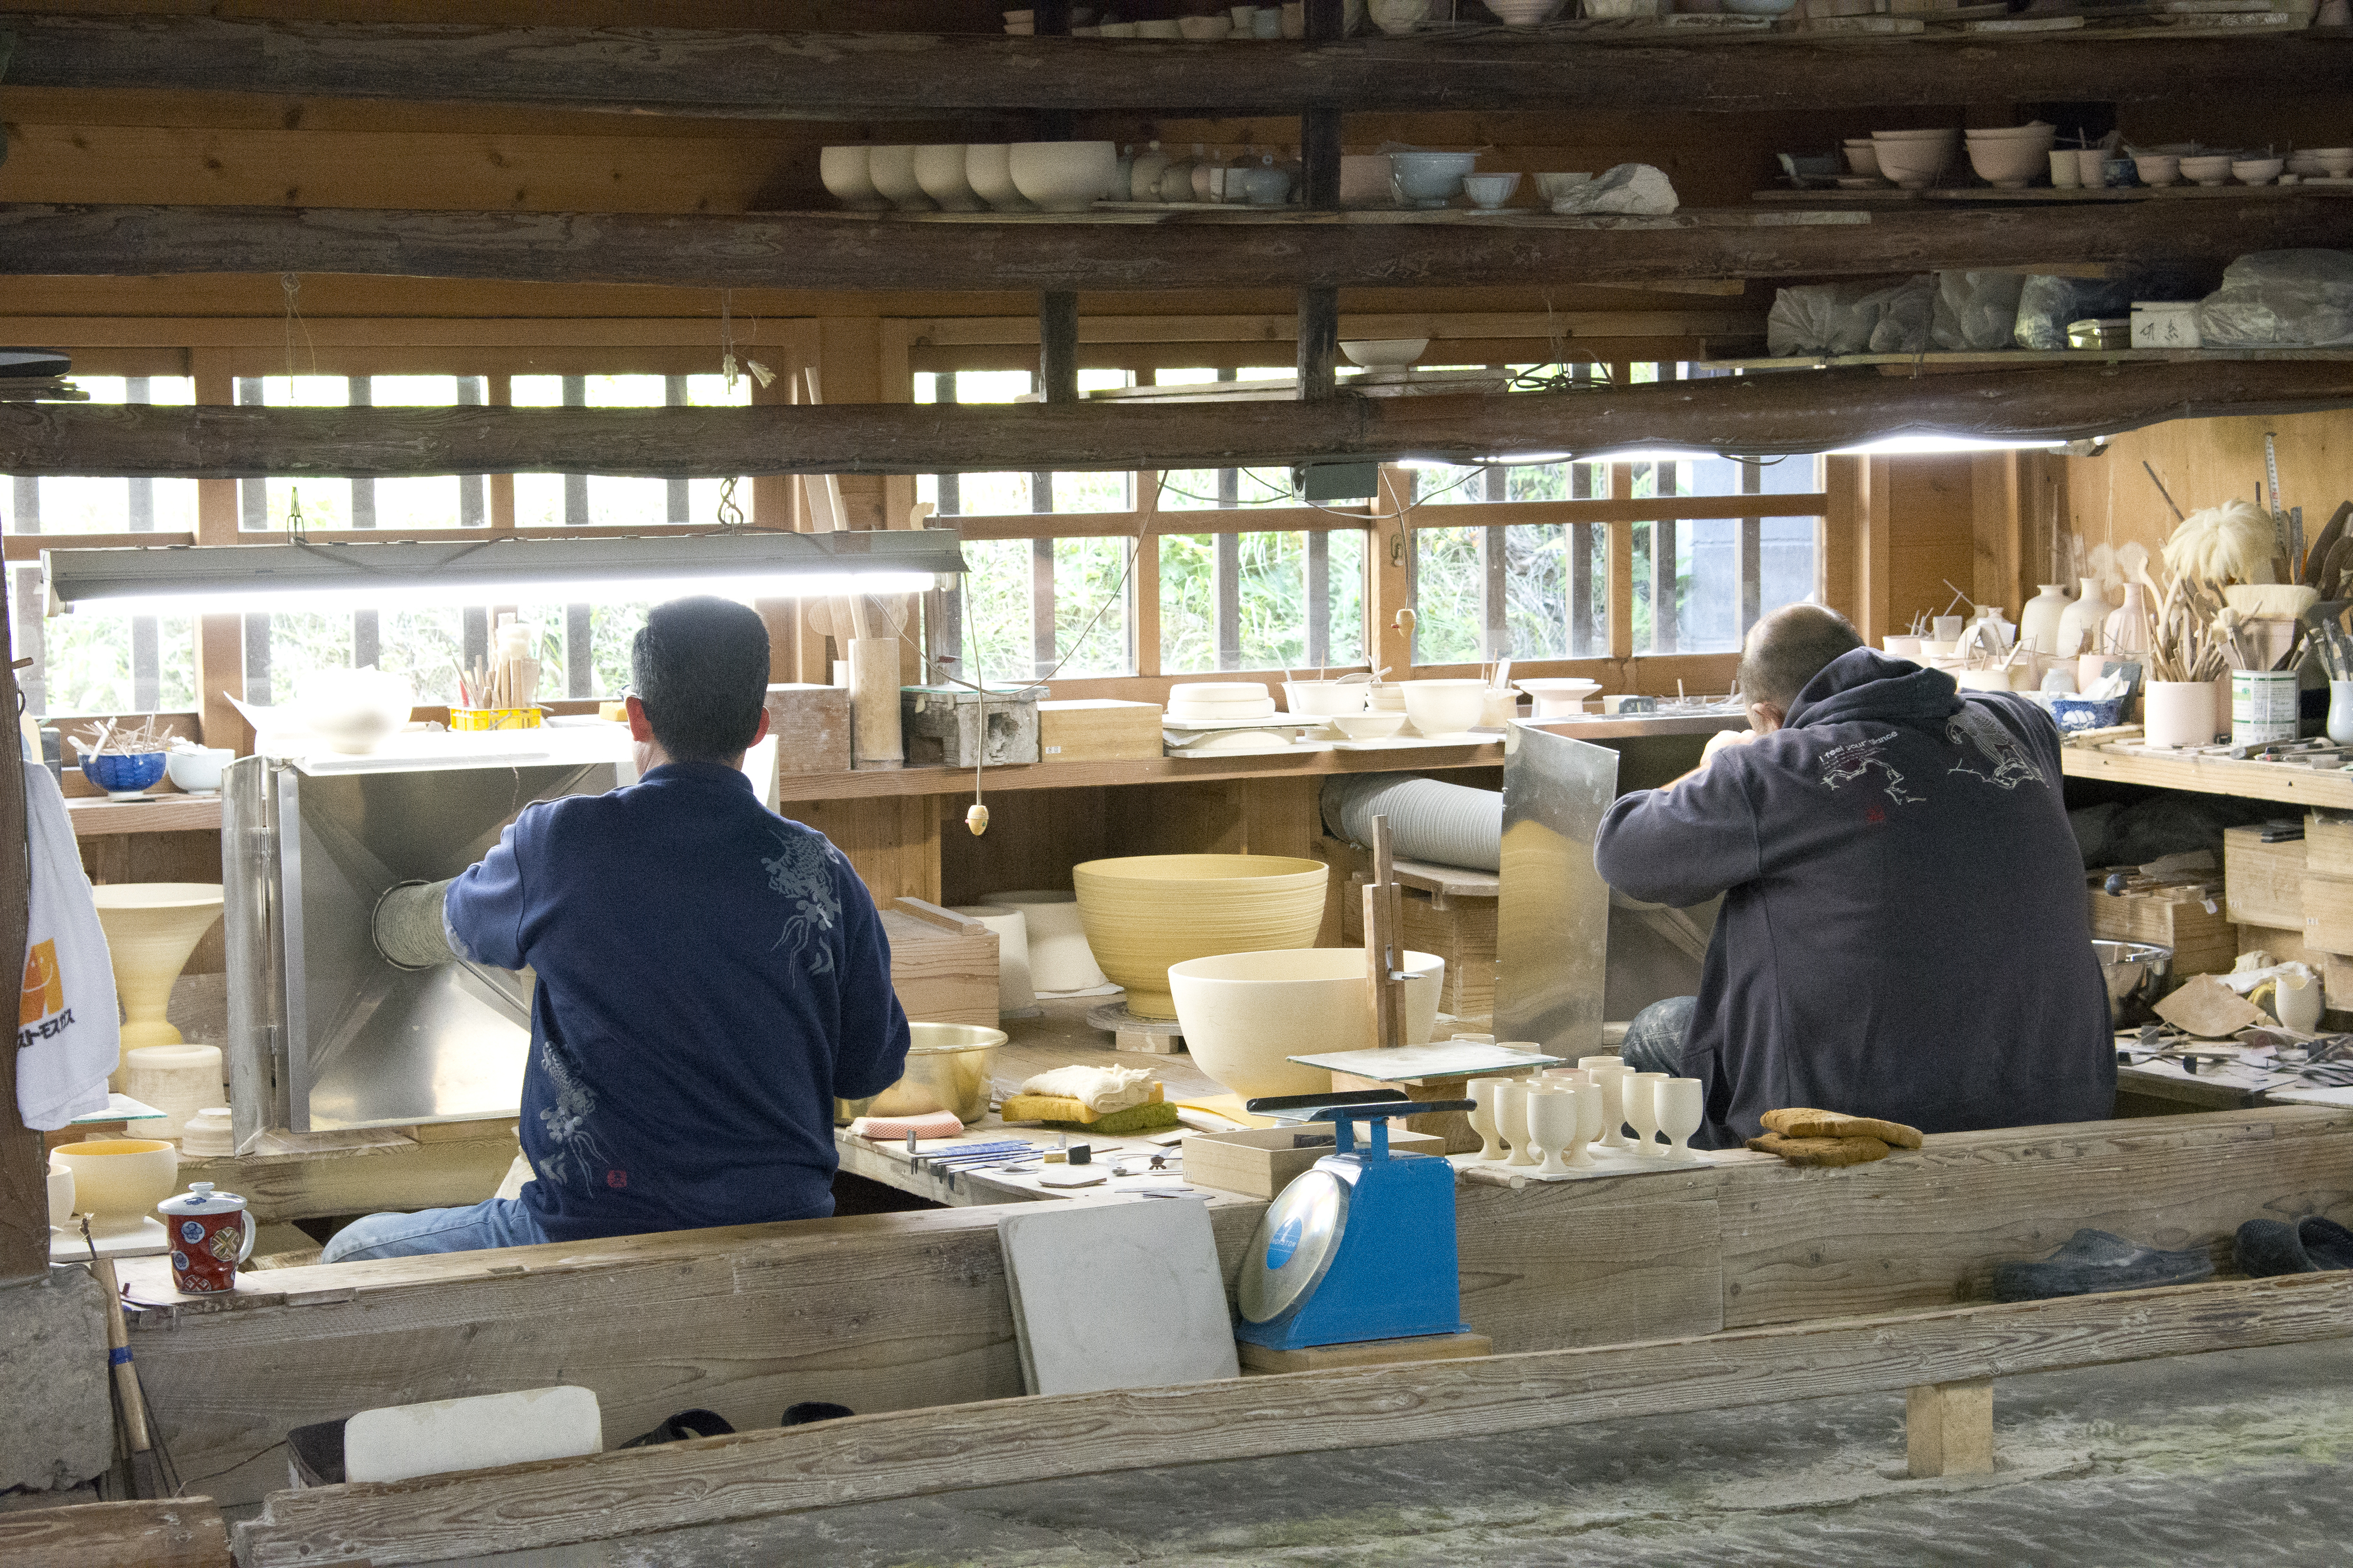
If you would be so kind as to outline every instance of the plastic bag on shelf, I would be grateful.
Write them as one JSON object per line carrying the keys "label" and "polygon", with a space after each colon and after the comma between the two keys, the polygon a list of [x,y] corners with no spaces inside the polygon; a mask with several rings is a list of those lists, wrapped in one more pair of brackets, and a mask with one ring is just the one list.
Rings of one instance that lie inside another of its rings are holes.
{"label": "plastic bag on shelf", "polygon": [[2238,258],[2226,268],[2221,288],[2202,300],[2198,314],[2201,341],[2206,346],[2315,347],[2353,343],[2353,253],[2325,249],[2300,249],[2253,253]]}
{"label": "plastic bag on shelf", "polygon": [[1939,350],[1983,352],[2010,348],[2025,277],[2015,272],[1946,271],[1936,274],[1936,292],[1931,330],[1934,344]]}
{"label": "plastic bag on shelf", "polygon": [[2052,351],[2068,349],[2068,323],[2085,319],[2126,317],[2136,301],[2197,300],[2204,290],[2186,273],[2175,268],[2135,268],[2116,277],[2098,279],[2035,275],[2026,278],[2019,297],[2011,340],[2021,349]]}
{"label": "plastic bag on shelf", "polygon": [[1876,293],[1883,285],[1869,281],[1802,286],[1778,289],[1767,317],[1767,351],[1773,357],[1798,357],[1862,353],[1866,349],[1877,313],[1859,310],[1860,303]]}
{"label": "plastic bag on shelf", "polygon": [[1916,353],[1927,352],[1933,345],[1932,326],[1936,306],[1936,287],[1935,275],[1924,274],[1883,289],[1865,300],[1859,308],[1877,310],[1877,319],[1868,346],[1873,353]]}

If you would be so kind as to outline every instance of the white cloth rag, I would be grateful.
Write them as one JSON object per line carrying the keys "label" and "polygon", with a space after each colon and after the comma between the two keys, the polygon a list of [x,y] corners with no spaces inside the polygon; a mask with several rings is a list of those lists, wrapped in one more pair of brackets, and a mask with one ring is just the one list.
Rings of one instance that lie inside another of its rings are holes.
{"label": "white cloth rag", "polygon": [[1034,1076],[1022,1085],[1022,1094],[1074,1100],[1099,1116],[1146,1102],[1151,1097],[1152,1074],[1150,1069],[1069,1066]]}
{"label": "white cloth rag", "polygon": [[108,1107],[108,1077],[119,1063],[120,1018],[108,945],[80,861],[75,834],[58,785],[45,768],[33,765],[23,770],[30,875],[26,951],[22,980],[16,1074],[19,1116],[28,1129],[51,1131]]}

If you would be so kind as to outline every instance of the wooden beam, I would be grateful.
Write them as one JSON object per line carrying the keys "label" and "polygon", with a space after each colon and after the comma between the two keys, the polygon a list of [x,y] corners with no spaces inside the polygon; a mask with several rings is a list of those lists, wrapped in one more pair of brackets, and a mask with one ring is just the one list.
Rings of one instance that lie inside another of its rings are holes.
{"label": "wooden beam", "polygon": [[24,16],[9,19],[16,47],[7,79],[17,86],[270,92],[306,97],[378,98],[758,119],[934,118],[948,108],[1126,111],[1193,106],[1285,114],[1321,105],[1377,104],[1393,110],[1590,108],[1651,110],[1663,102],[1708,110],[1813,112],[1826,108],[2086,100],[2129,101],[2340,93],[2353,49],[2343,37],[2296,34],[2274,38],[1799,41],[1775,37],[1694,42],[1504,38],[1257,42],[1242,49],[1155,41],[887,34],[826,35],[629,27],[516,27],[229,20],[196,16]]}
{"label": "wooden beam", "polygon": [[1226,1380],[1166,1388],[1044,1396],[885,1414],[396,1485],[337,1486],[271,1494],[260,1518],[234,1527],[237,1560],[248,1568],[307,1568],[321,1562],[366,1560],[379,1566],[464,1558],[850,1504],[1192,1463],[1209,1451],[1227,1460],[1468,1437],[1590,1422],[1875,1393],[2235,1349],[2312,1342],[2353,1335],[2353,1276],[2324,1274],[1826,1322],[1632,1344]]}
{"label": "wooden beam", "polygon": [[202,1496],[155,1500],[105,1502],[0,1513],[0,1568],[120,1568],[135,1563],[143,1568],[232,1568],[226,1521],[210,1499]]}
{"label": "wooden beam", "polygon": [[2221,260],[2255,250],[2334,246],[2353,213],[2341,192],[2259,191],[2206,200],[1799,211],[1691,210],[1639,225],[1538,214],[1250,211],[1025,217],[805,213],[739,216],[456,212],[277,207],[14,205],[0,208],[0,275],[110,276],[285,272],[839,290],[935,289],[944,278],[971,291],[1230,289],[1312,287],[1570,287],[1704,279],[1820,277],[2147,260]]}
{"label": "wooden beam", "polygon": [[[40,1279],[48,1269],[48,1237],[45,1222],[46,1160],[43,1137],[22,1122],[16,1091],[16,1050],[0,1068],[0,1288]],[[9,746],[0,764],[0,950],[23,983],[26,973],[16,955],[26,952],[29,921],[29,863],[22,760],[18,747]],[[18,689],[14,672],[11,617],[0,614],[0,699],[5,699],[5,711],[14,715]]]}
{"label": "wooden beam", "polygon": [[1809,454],[1875,438],[1924,434],[2042,441],[2068,440],[2181,418],[2302,412],[2353,405],[2353,361],[2232,361],[1992,372],[1893,382],[1869,372],[1782,373],[1555,393],[1155,405],[776,405],[723,408],[322,408],[0,404],[0,471],[23,476],[389,477],[553,471],[653,477],[1277,467],[1307,460],[1422,457],[1465,464],[1518,453],[1594,452],[1667,447],[1749,455]]}

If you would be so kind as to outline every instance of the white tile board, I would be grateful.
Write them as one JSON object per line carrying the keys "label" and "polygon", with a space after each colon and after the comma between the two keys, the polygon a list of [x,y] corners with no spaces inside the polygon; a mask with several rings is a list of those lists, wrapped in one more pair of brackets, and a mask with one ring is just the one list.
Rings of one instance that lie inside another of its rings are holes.
{"label": "white tile board", "polygon": [[594,1391],[580,1385],[557,1386],[364,1410],[347,1421],[344,1438],[346,1475],[351,1481],[381,1481],[599,1453],[603,1449],[600,1406]]}
{"label": "white tile board", "polygon": [[1007,1213],[997,1219],[1026,1386],[1032,1394],[1062,1394],[1178,1384],[1240,1375],[1229,1312],[1206,1202],[1193,1198],[1042,1205]]}
{"label": "white tile board", "polygon": [[1384,1082],[1408,1081],[1419,1079],[1455,1077],[1552,1066],[1563,1058],[1506,1048],[1480,1042],[1457,1040],[1414,1046],[1290,1057],[1291,1061]]}

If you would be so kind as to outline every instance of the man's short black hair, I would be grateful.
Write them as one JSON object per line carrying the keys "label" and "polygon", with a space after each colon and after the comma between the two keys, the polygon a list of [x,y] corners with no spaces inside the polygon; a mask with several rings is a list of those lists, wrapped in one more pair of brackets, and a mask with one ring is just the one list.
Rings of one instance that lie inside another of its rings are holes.
{"label": "man's short black hair", "polygon": [[633,689],[663,750],[676,761],[731,762],[748,749],[755,733],[769,679],[769,639],[765,623],[752,608],[731,600],[702,595],[655,605],[634,638],[631,650]]}
{"label": "man's short black hair", "polygon": [[1799,695],[1818,673],[1839,657],[1864,644],[1852,624],[1836,611],[1809,602],[1786,606],[1761,619],[1749,632],[1738,668],[1739,686],[1747,701],[1773,706],[1786,714]]}

